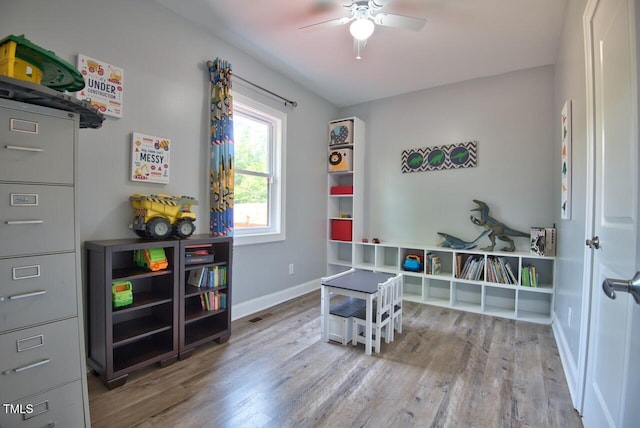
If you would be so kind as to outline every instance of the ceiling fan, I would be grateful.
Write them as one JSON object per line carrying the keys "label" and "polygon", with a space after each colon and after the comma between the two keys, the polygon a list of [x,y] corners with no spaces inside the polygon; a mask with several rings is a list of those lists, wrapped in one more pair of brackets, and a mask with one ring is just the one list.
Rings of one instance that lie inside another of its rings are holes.
{"label": "ceiling fan", "polygon": [[373,34],[376,25],[400,28],[415,31],[420,31],[426,23],[426,19],[415,17],[399,15],[390,13],[380,12],[391,0],[361,0],[357,1],[344,1],[340,2],[343,8],[350,12],[350,16],[337,18],[301,27],[300,29],[308,29],[318,27],[344,25],[350,23],[350,33],[354,37],[354,41],[357,45],[358,53],[356,58],[360,60],[360,47],[361,43],[364,45],[369,37]]}

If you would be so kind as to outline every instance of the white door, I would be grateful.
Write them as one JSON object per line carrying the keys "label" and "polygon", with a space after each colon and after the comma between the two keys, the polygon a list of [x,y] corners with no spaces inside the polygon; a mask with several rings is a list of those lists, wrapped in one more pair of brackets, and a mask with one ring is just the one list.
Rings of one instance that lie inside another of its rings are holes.
{"label": "white door", "polygon": [[627,283],[640,268],[638,245],[639,238],[638,217],[638,79],[636,59],[636,6],[634,0],[591,0],[587,6],[585,22],[592,36],[590,47],[592,64],[593,106],[592,114],[595,170],[593,227],[595,236],[599,237],[599,249],[593,249],[593,267],[589,333],[583,417],[585,427],[640,427],[640,366],[637,361],[640,356],[640,307],[627,291],[617,291],[615,300],[606,296],[603,290],[603,282],[607,279],[618,279],[610,284],[627,289]]}

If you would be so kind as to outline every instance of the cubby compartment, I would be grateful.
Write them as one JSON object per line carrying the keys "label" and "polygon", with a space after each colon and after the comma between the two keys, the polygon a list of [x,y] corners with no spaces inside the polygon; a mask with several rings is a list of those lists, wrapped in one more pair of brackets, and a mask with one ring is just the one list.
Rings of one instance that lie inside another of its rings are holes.
{"label": "cubby compartment", "polygon": [[516,292],[515,288],[511,288],[496,286],[490,286],[485,286],[484,307],[484,313],[497,316],[513,318],[516,314]]}
{"label": "cubby compartment", "polygon": [[456,278],[474,281],[484,281],[484,275],[485,255],[481,253],[470,253],[466,252],[462,253],[457,253],[455,253],[455,260],[454,264],[455,268],[455,273],[454,277]]}
{"label": "cubby compartment", "polygon": [[476,312],[480,312],[482,308],[482,286],[479,284],[456,282],[452,282],[452,308]]}
{"label": "cubby compartment", "polygon": [[426,250],[425,259],[425,272],[427,275],[451,278],[453,271],[453,258],[451,252],[435,250],[436,249]]}
{"label": "cubby compartment", "polygon": [[[424,249],[416,248],[400,248],[400,268],[402,271],[424,273],[424,263],[425,253]],[[420,268],[414,268],[416,257],[423,266]],[[407,262],[408,257],[412,261]],[[407,265],[412,266],[408,269]]]}
{"label": "cubby compartment", "polygon": [[448,306],[451,302],[451,283],[447,280],[441,280],[433,278],[424,278],[424,297],[423,301],[426,303],[442,306]]}
{"label": "cubby compartment", "polygon": [[399,249],[395,247],[386,246],[381,244],[376,244],[376,268],[383,270],[390,270],[394,272],[398,270],[399,262]]}
{"label": "cubby compartment", "polygon": [[[538,288],[549,289],[553,289],[554,267],[554,260],[549,258],[527,257],[522,257],[522,270],[532,265],[538,277],[537,285],[534,285]],[[525,284],[524,271],[521,275],[520,285],[526,286]]]}
{"label": "cubby compartment", "polygon": [[334,241],[328,242],[328,263],[330,264],[346,266],[351,266],[352,262],[352,244],[350,243]]}
{"label": "cubby compartment", "polygon": [[352,195],[331,195],[328,202],[329,214],[329,218],[353,218],[353,199]]}
{"label": "cubby compartment", "polygon": [[355,267],[363,269],[375,269],[375,253],[376,249],[374,244],[360,243],[354,243],[354,255],[355,259],[353,263]]}
{"label": "cubby compartment", "polygon": [[486,261],[486,275],[485,277],[487,282],[499,284],[510,284],[515,285],[519,283],[518,274],[519,259],[516,257],[500,255],[488,255]]}
{"label": "cubby compartment", "polygon": [[549,292],[534,290],[528,290],[520,288],[518,291],[518,297],[517,318],[521,320],[542,323],[549,323],[551,320],[551,314],[553,302],[553,295]]}
{"label": "cubby compartment", "polygon": [[407,300],[417,302],[422,302],[423,292],[422,290],[423,288],[422,278],[420,276],[408,274],[403,274],[404,288],[404,299]]}

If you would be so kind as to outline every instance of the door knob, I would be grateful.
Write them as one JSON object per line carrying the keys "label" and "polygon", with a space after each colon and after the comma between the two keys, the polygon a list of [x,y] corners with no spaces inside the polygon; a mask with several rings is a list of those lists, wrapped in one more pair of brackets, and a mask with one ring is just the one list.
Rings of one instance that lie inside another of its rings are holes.
{"label": "door knob", "polygon": [[594,238],[588,239],[586,241],[586,246],[587,246],[592,249],[598,249],[600,248],[599,237],[597,236],[592,237]]}
{"label": "door knob", "polygon": [[640,305],[640,271],[638,271],[631,280],[614,279],[608,278],[604,280],[602,285],[604,293],[611,299],[616,299],[616,291],[628,292],[632,295],[636,303]]}

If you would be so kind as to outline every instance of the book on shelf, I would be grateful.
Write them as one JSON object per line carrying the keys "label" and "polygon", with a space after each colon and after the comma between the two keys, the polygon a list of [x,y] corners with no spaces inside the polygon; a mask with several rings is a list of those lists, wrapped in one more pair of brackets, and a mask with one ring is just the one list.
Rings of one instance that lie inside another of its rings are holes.
{"label": "book on shelf", "polygon": [[527,266],[523,266],[522,271],[522,286],[537,287],[539,283],[539,277],[534,265],[528,265]]}
{"label": "book on shelf", "polygon": [[460,274],[456,278],[471,280],[481,280],[483,276],[484,268],[484,256],[478,256],[470,255],[466,260]]}
{"label": "book on shelf", "polygon": [[211,291],[200,294],[201,306],[202,310],[209,311],[214,311],[222,309],[226,309],[227,305],[226,293],[222,293],[218,291]]}
{"label": "book on shelf", "polygon": [[441,259],[437,256],[431,253],[426,254],[425,273],[428,274],[436,275],[441,273]]}
{"label": "book on shelf", "polygon": [[556,229],[552,227],[532,227],[530,230],[530,251],[531,253],[543,256],[556,256]]}
{"label": "book on shelf", "polygon": [[226,266],[213,266],[209,267],[202,267],[191,270],[188,277],[187,282],[190,285],[201,288],[217,288],[226,286],[227,282],[227,270]]}

